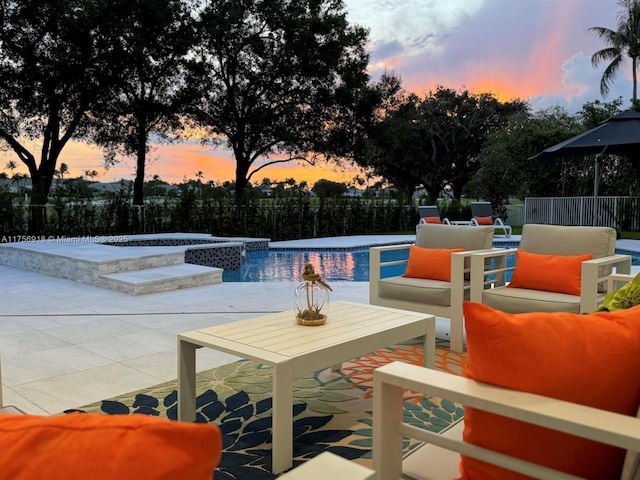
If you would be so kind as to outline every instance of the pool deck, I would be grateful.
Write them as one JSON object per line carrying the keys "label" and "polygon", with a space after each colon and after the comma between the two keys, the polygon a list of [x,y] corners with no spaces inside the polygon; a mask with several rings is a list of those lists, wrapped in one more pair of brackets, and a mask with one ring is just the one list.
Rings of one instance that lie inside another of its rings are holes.
{"label": "pool deck", "polygon": [[[30,413],[52,414],[177,378],[176,334],[183,332],[291,309],[293,305],[293,291],[298,281],[270,282],[225,283],[136,296],[70,280],[0,265],[0,353],[2,360],[2,385],[5,404],[14,405]],[[411,243],[416,236],[356,236],[272,243],[276,248],[357,248],[371,245],[371,241],[390,243]],[[346,300],[368,303],[368,282],[332,282],[332,300]],[[231,362],[235,357],[203,348],[198,353],[198,369],[203,370]],[[640,241],[621,240],[617,243],[618,249],[640,253]],[[444,320],[437,323],[437,335],[443,335],[448,329],[448,321]],[[520,239],[514,236],[509,241]],[[636,273],[640,267],[633,267]]]}

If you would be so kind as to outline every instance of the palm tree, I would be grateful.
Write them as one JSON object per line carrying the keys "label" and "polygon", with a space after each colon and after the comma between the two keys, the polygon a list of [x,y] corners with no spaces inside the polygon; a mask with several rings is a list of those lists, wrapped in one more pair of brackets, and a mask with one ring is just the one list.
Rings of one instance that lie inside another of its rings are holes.
{"label": "palm tree", "polygon": [[592,64],[595,68],[600,62],[610,62],[603,73],[600,85],[600,90],[603,97],[607,95],[614,80],[625,60],[625,55],[631,58],[632,64],[633,87],[632,98],[632,107],[635,108],[637,103],[637,80],[638,62],[640,58],[640,0],[619,0],[618,3],[621,8],[618,14],[616,31],[605,27],[592,27],[588,29],[604,41],[607,47],[594,53],[591,59]]}

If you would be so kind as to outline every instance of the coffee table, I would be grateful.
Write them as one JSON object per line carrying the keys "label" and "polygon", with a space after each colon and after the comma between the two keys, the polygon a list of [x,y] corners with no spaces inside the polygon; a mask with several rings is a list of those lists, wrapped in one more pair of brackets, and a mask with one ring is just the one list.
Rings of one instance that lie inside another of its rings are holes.
{"label": "coffee table", "polygon": [[273,396],[272,473],[279,473],[292,467],[293,437],[293,380],[307,373],[331,366],[338,370],[343,362],[388,346],[424,335],[424,367],[435,368],[435,317],[431,315],[372,305],[343,301],[333,301],[330,306],[327,323],[320,326],[298,326],[293,311],[283,312],[184,333],[178,335],[178,419],[182,421],[194,421],[196,416],[196,364],[196,348],[206,347],[232,354],[273,367]]}

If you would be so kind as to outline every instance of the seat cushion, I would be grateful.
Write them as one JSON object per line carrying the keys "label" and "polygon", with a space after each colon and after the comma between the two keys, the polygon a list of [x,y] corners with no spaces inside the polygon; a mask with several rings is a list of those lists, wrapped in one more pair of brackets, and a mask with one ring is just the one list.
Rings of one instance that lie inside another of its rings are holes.
{"label": "seat cushion", "polygon": [[86,480],[111,479],[162,480],[211,480],[214,470],[221,458],[222,442],[219,428],[212,424],[178,422],[140,414],[125,415],[74,414],[46,417],[31,415],[1,415],[0,420],[0,469],[2,478],[10,478],[14,480],[30,480],[40,478],[55,480],[81,479]]}
{"label": "seat cushion", "polygon": [[577,295],[581,295],[581,284],[582,262],[593,259],[593,254],[571,255],[552,255],[531,253],[519,248],[513,276],[508,287],[540,290]]}
{"label": "seat cushion", "polygon": [[[569,313],[548,313],[508,314],[480,304],[465,302],[464,307],[467,338],[467,361],[464,376],[494,385],[537,394],[627,415],[634,416],[640,403],[640,382],[633,381],[640,370],[640,306],[625,310],[578,315]],[[596,479],[619,478],[625,454],[624,450],[467,407],[464,414],[465,428],[463,435],[465,441],[585,478]],[[527,477],[463,456],[461,462],[463,478],[477,478],[522,479]]]}
{"label": "seat cushion", "polygon": [[[420,446],[409,452],[403,460],[402,467],[403,478],[421,480],[450,480],[457,477],[459,473],[458,465],[459,463],[459,453],[428,443]],[[455,441],[461,441],[464,426],[462,418],[445,431],[440,433],[442,436]]]}
{"label": "seat cushion", "polygon": [[580,298],[579,296],[547,291],[508,287],[499,287],[491,289],[484,290],[482,303],[498,310],[511,313],[544,312],[561,312],[580,313]]}
{"label": "seat cushion", "polygon": [[397,276],[379,280],[378,293],[381,298],[389,298],[397,300],[433,305],[450,306],[451,292],[451,283],[438,280],[422,279]]}
{"label": "seat cushion", "polygon": [[410,248],[407,266],[406,270],[403,276],[413,278],[418,278],[438,280],[449,282],[451,281],[451,253],[462,252],[465,250],[459,248],[455,249],[435,248],[437,249],[419,247],[411,244]]}
{"label": "seat cushion", "polygon": [[440,217],[424,217],[421,219],[425,222],[423,223],[434,224],[440,224],[442,223]]}
{"label": "seat cushion", "polygon": [[479,225],[493,225],[493,218],[490,216],[475,216],[474,218],[478,224]]}

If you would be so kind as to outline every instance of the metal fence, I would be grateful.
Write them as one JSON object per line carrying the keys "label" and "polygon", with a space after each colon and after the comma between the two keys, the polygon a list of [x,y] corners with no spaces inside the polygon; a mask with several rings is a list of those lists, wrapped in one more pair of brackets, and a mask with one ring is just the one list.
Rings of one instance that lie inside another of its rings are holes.
{"label": "metal fence", "polygon": [[507,219],[506,223],[512,226],[520,226],[524,225],[524,204],[518,205],[507,205]]}
{"label": "metal fence", "polygon": [[531,197],[525,199],[523,223],[532,223],[558,225],[590,225],[607,226],[626,231],[640,231],[640,197],[625,197],[603,196],[597,198],[594,222],[594,197]]}

